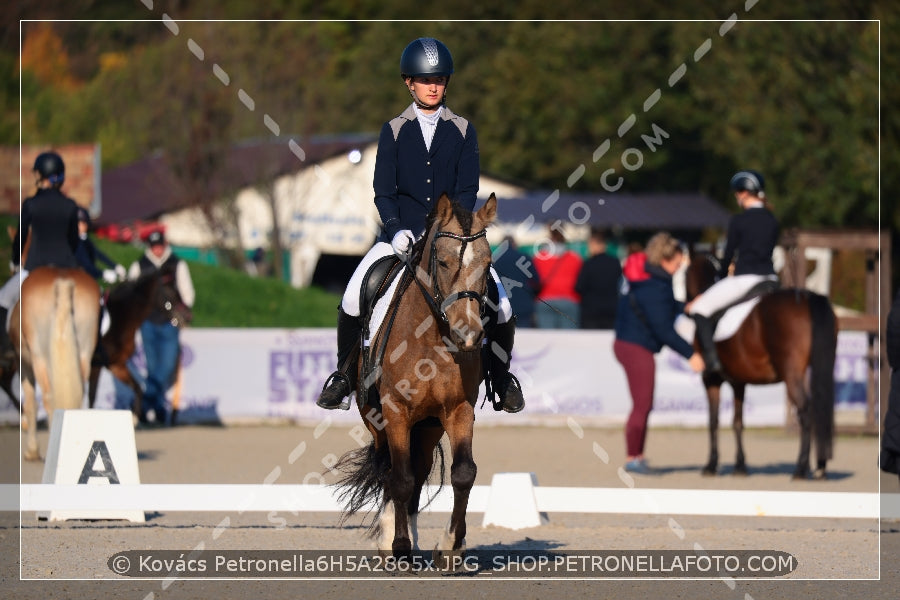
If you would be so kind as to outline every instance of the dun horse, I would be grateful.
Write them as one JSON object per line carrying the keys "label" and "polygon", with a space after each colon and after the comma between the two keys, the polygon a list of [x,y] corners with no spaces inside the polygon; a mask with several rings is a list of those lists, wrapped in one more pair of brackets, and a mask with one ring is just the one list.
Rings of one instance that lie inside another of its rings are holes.
{"label": "dun horse", "polygon": [[364,392],[365,403],[358,402],[359,411],[373,439],[369,446],[343,455],[338,468],[344,471],[342,499],[347,502],[344,519],[373,502],[379,507],[370,529],[381,551],[398,557],[410,555],[417,543],[416,522],[422,489],[437,459],[443,477],[444,459],[439,440],[447,432],[452,460],[450,480],[455,494],[451,519],[433,552],[436,560],[465,553],[467,502],[477,473],[472,450],[475,405],[482,376],[481,343],[485,333],[481,321],[492,253],[484,231],[496,216],[496,198],[492,195],[485,205],[473,215],[443,195],[429,216],[426,234],[415,246],[388,315],[370,345],[383,359],[373,391],[366,392],[365,372],[360,374],[357,394]]}
{"label": "dun horse", "polygon": [[[804,289],[781,289],[764,295],[754,307],[732,337],[715,343],[723,369],[723,374],[703,378],[708,397],[710,449],[708,464],[703,469],[703,475],[715,475],[718,465],[718,417],[721,384],[725,381],[731,384],[734,394],[734,416],[733,427],[736,438],[736,458],[734,473],[747,474],[742,440],[743,424],[743,404],[746,385],[784,382],[790,402],[795,407],[801,433],[800,450],[793,479],[809,478],[811,437],[815,435],[816,449],[815,479],[826,478],[826,463],[832,456],[834,413],[834,370],[837,332],[835,315],[828,298]],[[686,292],[689,301],[713,284],[717,270],[707,254],[693,255],[686,273]]]}
{"label": "dun horse", "polygon": [[19,302],[14,306],[11,319],[11,338],[21,361],[22,402],[27,431],[26,445],[24,455],[27,460],[40,460],[36,437],[36,413],[35,384],[40,386],[49,424],[55,409],[81,409],[84,392],[84,385],[89,375],[91,358],[97,341],[99,292],[98,284],[81,268],[65,269],[53,267],[41,267],[32,271],[22,284]]}

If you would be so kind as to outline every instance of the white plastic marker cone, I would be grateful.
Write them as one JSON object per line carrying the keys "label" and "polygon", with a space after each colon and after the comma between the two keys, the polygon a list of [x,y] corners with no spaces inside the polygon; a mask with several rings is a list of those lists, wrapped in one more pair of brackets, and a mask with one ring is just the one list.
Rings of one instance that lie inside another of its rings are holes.
{"label": "white plastic marker cone", "polygon": [[493,475],[483,519],[483,527],[494,525],[515,530],[539,526],[548,522],[547,515],[539,512],[534,491],[537,481],[534,473],[497,473]]}

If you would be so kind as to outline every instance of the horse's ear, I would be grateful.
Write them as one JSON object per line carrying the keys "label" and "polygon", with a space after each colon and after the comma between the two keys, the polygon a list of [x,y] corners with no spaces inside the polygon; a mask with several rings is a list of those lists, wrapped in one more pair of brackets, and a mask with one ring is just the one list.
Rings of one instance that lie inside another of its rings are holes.
{"label": "horse's ear", "polygon": [[492,223],[496,217],[497,209],[497,202],[495,194],[493,192],[483,207],[477,211],[476,215],[484,224],[486,226]]}
{"label": "horse's ear", "polygon": [[452,202],[446,193],[443,193],[438,201],[437,208],[437,219],[439,223],[444,224],[449,223],[453,217],[453,213]]}

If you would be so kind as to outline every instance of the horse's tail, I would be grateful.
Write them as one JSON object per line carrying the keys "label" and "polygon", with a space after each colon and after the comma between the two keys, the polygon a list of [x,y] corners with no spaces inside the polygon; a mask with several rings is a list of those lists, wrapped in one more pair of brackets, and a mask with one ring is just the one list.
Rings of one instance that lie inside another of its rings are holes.
{"label": "horse's tail", "polygon": [[49,359],[50,380],[55,408],[72,409],[80,408],[83,395],[83,384],[81,376],[74,316],[73,317],[75,282],[70,278],[59,278],[54,281],[53,287],[54,307],[53,326],[50,338]]}
{"label": "horse's tail", "polygon": [[342,526],[349,517],[373,503],[377,508],[369,527],[370,535],[377,536],[380,521],[379,517],[383,508],[383,496],[387,483],[391,465],[390,454],[386,444],[376,451],[374,440],[367,446],[350,451],[340,458],[333,469],[342,473],[334,485],[342,489],[337,499],[346,506],[340,521]]}
{"label": "horse's tail", "polygon": [[819,456],[831,459],[834,427],[834,370],[836,350],[837,334],[835,314],[827,297],[814,293],[809,293],[809,305],[812,328],[812,343],[810,361],[810,387],[815,438]]}

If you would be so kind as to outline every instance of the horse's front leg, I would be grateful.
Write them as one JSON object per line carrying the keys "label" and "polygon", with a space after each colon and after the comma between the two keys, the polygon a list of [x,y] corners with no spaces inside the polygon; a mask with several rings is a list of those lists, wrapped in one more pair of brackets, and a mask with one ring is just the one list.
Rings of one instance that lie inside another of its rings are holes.
{"label": "horse's front leg", "polygon": [[717,473],[718,465],[718,438],[719,416],[720,394],[721,383],[717,383],[708,381],[704,378],[704,382],[708,398],[709,412],[709,456],[707,464],[702,471],[702,475],[707,476],[712,476]]}
{"label": "horse's front leg", "polygon": [[477,474],[477,467],[473,459],[472,447],[474,416],[473,407],[467,403],[461,403],[444,422],[444,427],[448,434],[452,456],[451,479],[454,495],[454,504],[449,522],[433,554],[434,562],[443,568],[454,569],[459,566],[455,559],[465,554],[466,514],[469,496]]}
{"label": "horse's front leg", "polygon": [[411,453],[414,483],[413,493],[408,506],[410,534],[413,548],[418,550],[418,541],[417,520],[421,499],[422,490],[433,467],[435,450],[444,432],[441,427],[421,427],[413,430],[411,436]]}
{"label": "horse's front leg", "polygon": [[745,461],[742,439],[742,435],[744,427],[743,422],[743,409],[746,385],[743,384],[731,383],[734,394],[734,406],[733,427],[736,445],[736,457],[734,471],[735,475],[747,476],[748,472]]}
{"label": "horse's front leg", "polygon": [[414,480],[410,457],[410,435],[407,419],[394,416],[388,421],[387,432],[387,437],[390,450],[391,468],[387,484],[394,517],[394,536],[391,548],[394,557],[410,557],[412,552],[412,545],[409,529],[409,503],[413,494]]}

